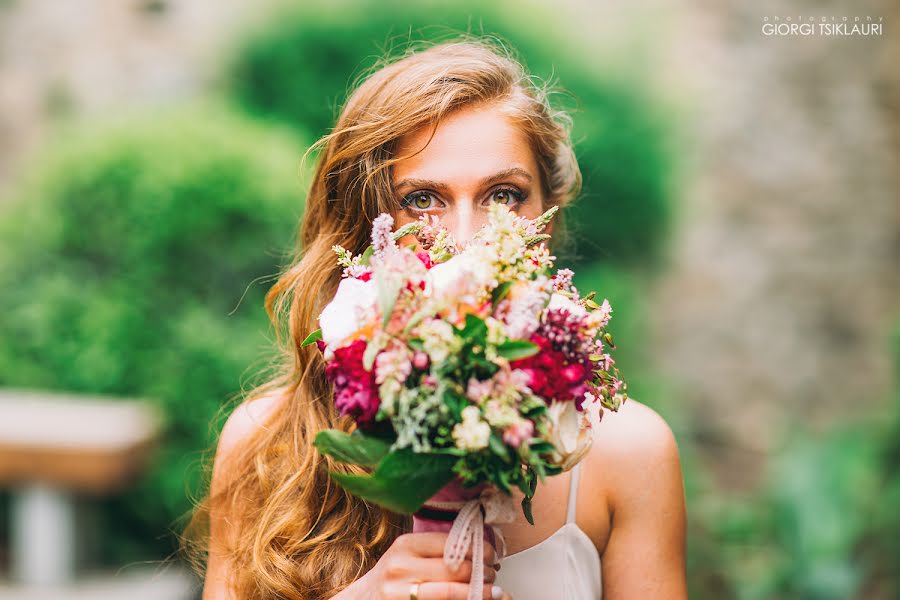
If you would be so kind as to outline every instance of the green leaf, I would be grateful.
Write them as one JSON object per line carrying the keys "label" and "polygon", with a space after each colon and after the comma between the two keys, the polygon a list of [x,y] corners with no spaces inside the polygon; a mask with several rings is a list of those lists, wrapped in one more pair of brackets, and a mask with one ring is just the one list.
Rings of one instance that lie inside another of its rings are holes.
{"label": "green leaf", "polygon": [[365,370],[371,372],[374,366],[375,361],[378,354],[384,347],[388,340],[381,336],[376,336],[375,339],[370,340],[366,347],[363,357],[363,366]]}
{"label": "green leaf", "polygon": [[392,315],[393,309],[399,294],[405,282],[399,274],[380,274],[381,276],[376,277],[376,294],[377,304],[382,317],[382,326],[386,327]]}
{"label": "green leaf", "polygon": [[492,304],[495,305],[507,295],[511,288],[512,284],[511,280],[506,282],[502,283],[498,286],[492,291]]}
{"label": "green leaf", "polygon": [[374,252],[374,246],[369,245],[360,257],[360,264],[368,266],[371,258]]}
{"label": "green leaf", "polygon": [[311,333],[305,338],[301,344],[301,347],[304,347],[314,343],[318,340],[322,338],[322,334],[321,329],[317,329],[317,330]]}
{"label": "green leaf", "polygon": [[602,336],[603,341],[607,344],[608,347],[614,350],[617,348],[614,344],[612,336],[609,332],[605,332]]}
{"label": "green leaf", "polygon": [[521,504],[522,505],[523,513],[525,517],[529,524],[534,525],[534,520],[532,512],[532,502],[530,497],[524,497]]}
{"label": "green leaf", "polygon": [[550,221],[559,209],[559,205],[555,205],[546,211],[541,215],[533,220],[533,222],[538,231],[541,231]]}
{"label": "green leaf", "polygon": [[364,434],[358,430],[351,434],[336,430],[328,429],[319,432],[316,436],[314,444],[321,453],[332,457],[341,462],[364,466],[376,466],[388,453],[391,444],[385,440]]}
{"label": "green leaf", "polygon": [[535,354],[541,349],[535,344],[526,340],[510,340],[497,346],[497,351],[498,355],[508,360],[515,360],[525,358]]}
{"label": "green leaf", "polygon": [[468,340],[473,338],[482,339],[487,335],[487,326],[484,320],[470,313],[466,315],[464,325],[461,331],[461,337]]}
{"label": "green leaf", "polygon": [[420,508],[422,504],[453,479],[452,467],[459,459],[453,455],[441,454],[415,453],[407,449],[390,452],[379,464],[373,475],[355,475],[330,472],[331,477],[349,492],[359,497],[398,513],[411,514]]}
{"label": "green leaf", "polygon": [[504,460],[505,462],[509,462],[510,458],[509,453],[509,449],[496,432],[491,432],[489,439],[489,447],[493,453]]}
{"label": "green leaf", "polygon": [[393,241],[398,241],[407,235],[416,235],[422,229],[423,225],[420,221],[415,221],[399,227],[392,235]]}
{"label": "green leaf", "polygon": [[533,443],[530,446],[531,451],[537,454],[544,454],[551,453],[555,450],[555,446],[552,443],[541,440]]}
{"label": "green leaf", "polygon": [[536,475],[533,469],[529,468],[527,471],[528,477],[529,493],[526,495],[530,498],[535,494],[538,480]]}
{"label": "green leaf", "polygon": [[508,471],[501,468],[497,473],[498,477],[496,483],[498,488],[502,491],[508,495],[511,494],[510,479],[510,475]]}
{"label": "green leaf", "polygon": [[524,237],[524,243],[526,247],[530,247],[548,239],[550,239],[551,236],[547,234],[537,234],[533,235]]}

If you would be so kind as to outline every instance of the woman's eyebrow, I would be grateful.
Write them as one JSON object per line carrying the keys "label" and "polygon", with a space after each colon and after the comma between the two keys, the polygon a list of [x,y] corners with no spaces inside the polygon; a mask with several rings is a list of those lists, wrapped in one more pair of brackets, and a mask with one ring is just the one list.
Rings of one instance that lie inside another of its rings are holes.
{"label": "woman's eyebrow", "polygon": [[[533,179],[532,175],[527,171],[520,167],[511,167],[484,178],[479,183],[480,186],[485,186],[500,180],[515,176],[521,177],[530,183]],[[417,178],[406,178],[395,184],[394,188],[399,189],[402,187],[407,186],[419,188],[422,187],[430,188],[444,192],[449,189],[449,185],[445,183],[432,180]]]}

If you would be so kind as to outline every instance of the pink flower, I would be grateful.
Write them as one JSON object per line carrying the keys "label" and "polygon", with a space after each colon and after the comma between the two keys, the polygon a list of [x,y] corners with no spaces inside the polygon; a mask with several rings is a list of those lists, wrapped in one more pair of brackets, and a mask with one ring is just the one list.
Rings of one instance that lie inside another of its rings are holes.
{"label": "pink flower", "polygon": [[430,269],[434,264],[432,261],[431,256],[426,252],[420,252],[422,251],[416,253],[416,255],[426,268],[426,269]]}
{"label": "pink flower", "polygon": [[491,395],[494,386],[492,380],[480,381],[474,378],[472,378],[468,381],[466,393],[467,397],[474,402],[479,402]]}
{"label": "pink flower", "polygon": [[564,378],[571,384],[576,384],[585,380],[588,374],[584,364],[570,364],[562,368],[561,373]]}
{"label": "pink flower", "polygon": [[388,213],[382,213],[373,220],[371,237],[373,249],[376,253],[380,253],[396,245],[392,237],[392,230],[394,222],[393,218]]}
{"label": "pink flower", "polygon": [[514,448],[518,448],[522,443],[528,441],[534,433],[534,425],[532,421],[528,419],[523,419],[515,424],[511,425],[505,429],[502,435],[503,441],[508,445]]}
{"label": "pink flower", "polygon": [[335,350],[333,359],[326,365],[325,375],[334,388],[335,404],[341,415],[351,415],[361,427],[370,425],[380,406],[374,372],[366,371],[363,364],[363,357],[367,344],[364,340],[356,340],[350,344]]}
{"label": "pink flower", "polygon": [[429,363],[429,359],[427,353],[420,351],[416,351],[413,357],[413,366],[417,369],[424,370],[428,367]]}
{"label": "pink flower", "polygon": [[379,384],[383,383],[388,379],[394,379],[401,383],[406,381],[412,369],[409,352],[406,346],[401,344],[397,344],[378,353],[375,360],[375,381]]}
{"label": "pink flower", "polygon": [[571,269],[559,269],[552,279],[555,290],[560,291],[566,291],[571,289],[574,273]]}

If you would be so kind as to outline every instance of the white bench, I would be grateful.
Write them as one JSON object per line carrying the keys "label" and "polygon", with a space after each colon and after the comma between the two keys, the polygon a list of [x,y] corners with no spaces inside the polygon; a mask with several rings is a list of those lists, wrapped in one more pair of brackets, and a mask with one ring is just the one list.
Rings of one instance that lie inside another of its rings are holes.
{"label": "white bench", "polygon": [[105,495],[120,489],[143,470],[160,428],[160,415],[145,401],[38,391],[37,390],[0,390],[0,486],[12,490],[11,558],[13,579],[25,585],[38,587],[64,584],[74,579],[74,558],[77,543],[73,500],[74,494]]}

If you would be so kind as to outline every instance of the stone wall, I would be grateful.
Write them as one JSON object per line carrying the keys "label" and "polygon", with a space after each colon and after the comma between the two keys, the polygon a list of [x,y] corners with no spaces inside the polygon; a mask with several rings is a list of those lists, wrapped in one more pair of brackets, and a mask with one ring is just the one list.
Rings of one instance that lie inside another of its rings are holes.
{"label": "stone wall", "polygon": [[793,2],[789,15],[882,16],[885,24],[883,37],[767,37],[760,32],[764,17],[787,16],[782,2],[686,2],[673,25],[678,34],[665,69],[667,86],[690,86],[695,104],[685,142],[690,158],[684,184],[678,191],[679,219],[671,245],[670,263],[658,287],[654,309],[657,359],[678,385],[679,397],[693,408],[693,432],[726,485],[742,489],[756,484],[766,457],[788,439],[797,421],[822,431],[841,420],[883,410],[893,381],[888,337],[900,314],[900,135],[900,4],[878,0],[863,2]]}

